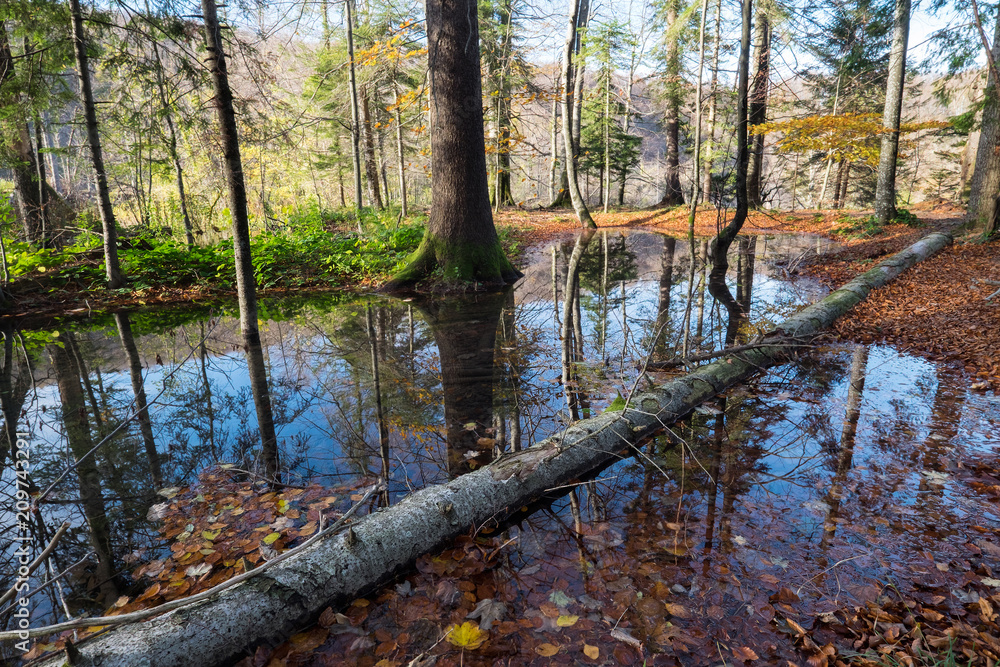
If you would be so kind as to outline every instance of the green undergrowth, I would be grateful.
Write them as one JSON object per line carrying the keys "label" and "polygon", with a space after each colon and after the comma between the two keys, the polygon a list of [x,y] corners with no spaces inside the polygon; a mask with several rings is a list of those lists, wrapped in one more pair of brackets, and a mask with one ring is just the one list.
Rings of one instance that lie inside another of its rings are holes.
{"label": "green undergrowth", "polygon": [[[835,234],[850,238],[870,238],[880,235],[885,231],[885,227],[881,225],[875,215],[871,215],[860,217],[855,217],[844,215],[838,219],[836,227],[831,231]],[[914,214],[905,208],[899,208],[892,223],[905,225],[912,228],[922,227],[924,223]]]}
{"label": "green undergrowth", "polygon": [[[251,236],[251,248],[257,285],[262,288],[302,288],[363,283],[389,276],[419,244],[424,228],[421,218],[400,219],[391,212],[365,212],[362,218],[363,234],[357,234],[357,218],[342,212],[321,212],[312,209]],[[233,245],[230,239],[189,248],[182,240],[140,229],[119,240],[119,259],[132,289],[202,285],[225,289],[235,287],[235,266]],[[25,243],[7,241],[8,267],[12,281],[26,276],[47,278],[52,290],[73,288],[93,290],[104,289],[104,268],[100,236],[84,231],[71,245],[59,250],[37,248]]]}

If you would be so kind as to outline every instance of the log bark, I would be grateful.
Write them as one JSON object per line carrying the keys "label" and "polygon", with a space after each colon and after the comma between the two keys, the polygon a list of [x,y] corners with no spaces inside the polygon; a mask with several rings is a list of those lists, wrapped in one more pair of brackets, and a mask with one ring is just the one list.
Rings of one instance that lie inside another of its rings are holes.
{"label": "log bark", "polygon": [[[800,311],[764,337],[761,347],[729,356],[647,392],[632,396],[624,410],[607,412],[575,424],[528,449],[501,458],[486,466],[449,482],[419,490],[391,508],[373,514],[358,522],[350,533],[328,537],[255,577],[189,608],[175,610],[155,619],[120,627],[76,646],[84,658],[101,667],[143,665],[150,667],[187,666],[193,654],[203,666],[228,664],[262,643],[277,643],[315,620],[326,606],[341,606],[385,583],[419,557],[474,527],[493,521],[555,488],[582,477],[622,456],[628,448],[691,412],[700,403],[778,363],[866,297],[871,292],[951,242],[951,235],[935,232],[853,280],[818,303]],[[53,666],[65,663],[61,654],[41,663]]]}

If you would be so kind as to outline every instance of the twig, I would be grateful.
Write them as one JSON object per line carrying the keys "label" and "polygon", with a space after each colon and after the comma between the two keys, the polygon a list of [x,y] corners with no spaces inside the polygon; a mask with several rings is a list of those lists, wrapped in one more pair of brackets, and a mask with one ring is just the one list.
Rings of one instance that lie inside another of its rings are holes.
{"label": "twig", "polygon": [[[70,522],[64,522],[55,533],[47,545],[28,567],[27,572],[23,577],[19,575],[18,580],[25,579],[40,565],[44,562],[55,547],[58,541],[70,526]],[[2,596],[0,596],[0,606],[14,598],[18,591],[19,582],[17,582]]]}
{"label": "twig", "polygon": [[[43,590],[49,586],[56,583],[85,562],[93,558],[96,552],[89,552],[82,558],[77,561],[55,576],[41,584],[36,588],[23,595],[24,598],[30,598]],[[0,609],[0,618],[11,611],[16,606],[12,603],[3,609]]]}
{"label": "twig", "polygon": [[[385,483],[380,480],[368,490],[362,499],[358,501],[334,524],[313,536],[304,543],[277,556],[254,569],[232,578],[196,595],[168,602],[153,608],[115,616],[92,617],[72,620],[61,623],[26,630],[30,638],[50,635],[67,630],[100,626],[116,626],[137,621],[142,621],[176,609],[192,606],[242,582],[254,577],[293,555],[298,553],[340,528],[350,517],[376,493],[384,489]],[[23,638],[23,631],[0,632],[0,641],[10,641]]]}
{"label": "twig", "polygon": [[1000,289],[999,289],[994,292],[985,298],[986,301],[990,301],[993,298],[998,295],[1000,295]]}

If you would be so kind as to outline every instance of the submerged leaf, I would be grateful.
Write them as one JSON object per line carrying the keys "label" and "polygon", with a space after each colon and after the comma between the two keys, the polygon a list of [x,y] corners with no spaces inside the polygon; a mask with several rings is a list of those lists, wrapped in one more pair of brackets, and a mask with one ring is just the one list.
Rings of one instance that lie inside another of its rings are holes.
{"label": "submerged leaf", "polygon": [[475,623],[466,621],[460,625],[454,625],[450,626],[447,632],[447,640],[453,645],[460,648],[472,650],[476,650],[486,641],[488,634],[480,630],[479,626]]}
{"label": "submerged leaf", "polygon": [[492,627],[494,623],[499,621],[503,618],[507,611],[506,606],[501,602],[496,601],[491,598],[487,598],[480,601],[474,610],[467,615],[466,618],[474,619],[479,617],[479,629],[485,631],[489,631]]}

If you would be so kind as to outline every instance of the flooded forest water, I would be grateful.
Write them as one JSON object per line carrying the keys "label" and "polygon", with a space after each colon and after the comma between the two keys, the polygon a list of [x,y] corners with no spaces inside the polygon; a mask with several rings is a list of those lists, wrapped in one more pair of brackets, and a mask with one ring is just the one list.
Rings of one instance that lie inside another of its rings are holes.
{"label": "flooded forest water", "polygon": [[[729,287],[750,317],[731,323],[727,310],[706,288],[707,271],[684,241],[653,234],[612,232],[554,242],[531,250],[524,280],[505,293],[406,301],[324,294],[261,303],[262,352],[277,431],[278,451],[263,461],[248,364],[234,307],[139,310],[29,330],[6,320],[0,386],[5,432],[29,454],[32,487],[43,496],[29,524],[36,553],[64,522],[68,526],[48,562],[31,576],[31,590],[64,573],[32,596],[32,626],[188,594],[261,562],[260,538],[277,550],[295,545],[316,529],[317,507],[344,511],[361,488],[382,476],[389,488],[369,506],[393,504],[414,489],[448,480],[509,451],[527,447],[631,393],[666,379],[652,364],[749,340],[825,293],[816,283],[788,277],[787,268],[828,242],[806,236],[742,238],[732,258]],[[321,623],[273,654],[291,664],[405,664],[425,650],[440,664],[740,664],[754,654],[766,663],[808,655],[805,631],[844,640],[842,610],[878,601],[889,589],[961,608],[974,593],[966,584],[1000,578],[997,507],[976,494],[975,465],[1000,455],[1000,399],[968,390],[964,372],[886,347],[829,343],[724,394],[590,479],[562,490],[510,520],[419,560],[416,571],[348,608],[339,622]],[[15,584],[14,470],[1,458],[0,593]],[[476,621],[487,641],[475,646],[440,641],[446,626]],[[263,478],[279,469],[282,485],[272,490]],[[9,628],[12,605],[3,604],[0,617]],[[0,646],[0,660],[16,655]]]}

